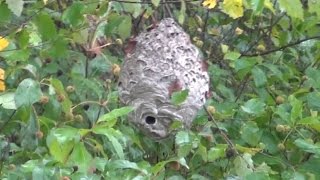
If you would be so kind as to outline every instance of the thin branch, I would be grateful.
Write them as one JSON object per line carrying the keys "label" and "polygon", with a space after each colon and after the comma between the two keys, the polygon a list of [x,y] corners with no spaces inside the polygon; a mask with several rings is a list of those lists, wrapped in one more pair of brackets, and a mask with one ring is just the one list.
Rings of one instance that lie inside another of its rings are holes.
{"label": "thin branch", "polygon": [[91,104],[95,104],[101,106],[102,106],[104,105],[99,102],[95,101],[84,101],[82,102],[81,102],[78,104],[72,107],[71,110],[72,111],[76,108],[80,106],[80,105]]}
{"label": "thin branch", "polygon": [[205,105],[203,105],[203,109],[204,109],[208,116],[210,121],[212,121],[217,128],[220,134],[229,146],[236,154],[236,155],[240,155],[232,141],[228,138],[228,137],[219,127],[217,123],[214,118],[210,112],[208,112],[207,107],[206,109]]}
{"label": "thin branch", "polygon": [[3,38],[7,37],[8,35],[18,29],[23,26],[28,22],[34,17],[40,13],[42,11],[49,5],[52,5],[50,4],[55,2],[56,1],[52,1],[39,8],[38,10],[28,17],[21,23],[16,27],[11,28],[11,30],[10,30],[6,33],[3,34],[2,37]]}
{"label": "thin branch", "polygon": [[241,96],[246,86],[249,81],[250,75],[248,74],[244,77],[244,81],[243,79],[242,81],[237,89],[238,90],[240,91],[237,91],[237,96],[235,100],[235,102],[237,102]]}
{"label": "thin branch", "polygon": [[[44,42],[38,45],[33,46],[29,46],[26,48],[35,48],[42,47],[50,43],[48,42]],[[23,50],[23,48],[16,48],[12,49],[9,49],[0,51],[0,53],[8,52],[13,51]]]}
{"label": "thin branch", "polygon": [[100,49],[101,49],[108,46],[113,45],[113,43],[107,43],[105,44],[104,44],[100,46],[94,47],[87,50],[88,51],[92,52],[97,50]]}
{"label": "thin branch", "polygon": [[289,47],[291,47],[299,44],[306,41],[314,39],[320,39],[320,36],[314,36],[312,37],[306,38],[301,40],[295,41],[297,42],[290,43],[281,47],[276,48],[268,51],[258,53],[248,54],[241,54],[242,57],[251,57],[260,56],[267,55],[271,53],[283,50]]}
{"label": "thin branch", "polygon": [[207,27],[209,16],[209,10],[206,10],[206,12],[204,24],[202,28],[202,33],[203,31],[202,36],[202,41],[206,40],[205,39],[205,34]]}
{"label": "thin branch", "polygon": [[[170,9],[168,1],[164,0],[162,1],[164,1],[164,5],[166,10],[168,13],[170,18],[173,18],[173,15]],[[182,3],[181,1],[180,3]]]}
{"label": "thin branch", "polygon": [[3,129],[9,122],[12,118],[16,112],[16,110],[14,110],[7,121],[3,123],[3,124],[0,128],[0,133]]}

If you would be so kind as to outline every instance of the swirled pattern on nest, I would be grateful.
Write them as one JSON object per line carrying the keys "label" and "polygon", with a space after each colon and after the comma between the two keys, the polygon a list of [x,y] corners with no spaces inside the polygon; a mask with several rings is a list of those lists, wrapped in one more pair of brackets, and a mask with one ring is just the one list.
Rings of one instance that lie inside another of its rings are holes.
{"label": "swirled pattern on nest", "polygon": [[[133,106],[135,110],[129,114],[129,121],[143,131],[146,135],[156,139],[161,139],[166,137],[171,133],[169,129],[172,122],[176,120],[181,121],[185,128],[189,128],[197,112],[205,102],[209,91],[209,79],[206,66],[201,53],[196,46],[192,44],[188,35],[172,18],[163,19],[163,20],[150,31],[141,33],[130,42],[130,46],[121,69],[121,73],[119,79],[119,87],[120,99],[124,104]],[[177,106],[172,104],[170,99],[173,92],[182,90],[188,89],[189,93],[187,98],[181,105]]]}

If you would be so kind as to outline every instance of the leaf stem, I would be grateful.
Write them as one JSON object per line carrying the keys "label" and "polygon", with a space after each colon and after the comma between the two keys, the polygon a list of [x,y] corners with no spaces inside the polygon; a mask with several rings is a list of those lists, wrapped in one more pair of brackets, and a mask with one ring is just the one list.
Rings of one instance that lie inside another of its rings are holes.
{"label": "leaf stem", "polygon": [[81,102],[78,104],[72,107],[71,110],[72,111],[76,108],[81,105],[88,104],[96,104],[100,106],[102,106],[104,105],[99,102],[95,101],[84,101],[82,102]]}

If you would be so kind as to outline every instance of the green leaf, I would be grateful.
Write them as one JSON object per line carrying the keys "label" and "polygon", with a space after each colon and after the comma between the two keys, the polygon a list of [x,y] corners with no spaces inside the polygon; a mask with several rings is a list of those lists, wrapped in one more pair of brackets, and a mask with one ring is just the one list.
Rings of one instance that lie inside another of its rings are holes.
{"label": "green leaf", "polygon": [[67,142],[72,141],[79,142],[80,140],[80,138],[79,129],[78,129],[71,127],[66,126],[61,128],[52,129],[50,133],[51,133],[52,136],[55,137],[58,142],[62,144]]}
{"label": "green leaf", "polygon": [[53,21],[49,15],[44,13],[42,13],[35,17],[35,23],[39,32],[41,36],[43,41],[50,40],[56,38],[57,32],[56,27]]}
{"label": "green leaf", "polygon": [[162,161],[160,162],[159,162],[154,166],[151,168],[151,172],[154,174],[158,174],[161,170],[163,170],[165,165],[171,161]]}
{"label": "green leaf", "polygon": [[195,156],[196,154],[201,156],[202,160],[205,162],[209,161],[208,160],[208,156],[207,149],[204,145],[200,144],[199,145],[197,150],[195,154],[194,152]]}
{"label": "green leaf", "polygon": [[[75,88],[77,89],[76,93],[80,95],[83,94],[89,94],[98,98],[98,99],[102,99],[103,92],[103,86],[97,80],[93,79],[85,78],[84,76],[74,75],[73,74],[74,85],[75,83]],[[102,66],[104,65],[99,65]]]}
{"label": "green leaf", "polygon": [[176,134],[175,141],[177,145],[187,144],[191,143],[191,139],[188,132],[184,131],[180,131]]}
{"label": "green leaf", "polygon": [[7,61],[8,62],[13,61],[10,63],[15,62],[20,62],[27,61],[31,53],[29,49],[19,49],[14,43],[10,43],[8,47],[7,46],[6,51],[4,51],[0,52],[0,56],[4,57]]}
{"label": "green leaf", "polygon": [[224,56],[224,59],[226,59],[234,61],[238,59],[241,55],[239,52],[229,51],[231,52],[227,52]]}
{"label": "green leaf", "polygon": [[320,111],[320,92],[311,92],[310,94],[310,91],[307,95],[307,103],[310,109],[311,109],[315,110]]}
{"label": "green leaf", "polygon": [[119,25],[121,24],[122,20],[123,17],[115,13],[114,14],[110,14],[108,17],[108,22],[105,27],[105,34],[108,35],[112,35],[117,32],[116,31]]}
{"label": "green leaf", "polygon": [[105,133],[105,134],[108,138],[112,144],[119,158],[120,159],[124,159],[124,155],[123,148],[119,141],[115,137],[108,133]]}
{"label": "green leaf", "polygon": [[186,5],[185,1],[181,1],[181,7],[178,17],[178,22],[181,24],[183,24],[185,20],[186,12]]}
{"label": "green leaf", "polygon": [[100,123],[98,122],[109,121],[115,119],[119,117],[124,116],[131,112],[132,110],[133,112],[133,107],[132,107],[126,106],[128,107],[122,107],[118,109],[115,109],[110,112],[106,114],[105,114],[99,118],[97,122]]}
{"label": "green leaf", "polygon": [[98,126],[92,129],[93,132],[97,134],[105,135],[109,140],[111,142],[116,153],[120,159],[124,159],[124,155],[123,148],[119,141],[118,140],[115,136],[119,136],[122,134],[118,132],[111,128],[105,128]]}
{"label": "green leaf", "polygon": [[308,117],[302,119],[298,121],[298,124],[307,125],[316,124],[320,123],[319,118],[320,117],[310,117],[312,116]]}
{"label": "green leaf", "polygon": [[63,112],[68,113],[69,113],[72,105],[72,103],[68,97],[67,93],[65,92],[64,87],[61,81],[57,79],[52,78],[50,81],[52,86],[54,89],[56,93],[56,95],[62,95],[66,98],[61,102]]}
{"label": "green leaf", "polygon": [[278,3],[279,1],[280,8],[286,11],[289,16],[293,18],[297,18],[303,20],[303,13],[304,11],[300,0],[279,0]]}
{"label": "green leaf", "polygon": [[105,56],[99,55],[96,56],[96,57],[89,62],[90,68],[91,68],[94,75],[97,74],[97,75],[101,73],[111,72],[110,71],[111,68],[109,60]]}
{"label": "green leaf", "polygon": [[251,2],[252,8],[255,14],[257,15],[261,14],[264,8],[264,2],[265,4],[264,0],[252,0]]}
{"label": "green leaf", "polygon": [[253,146],[256,146],[259,142],[262,135],[262,130],[261,132],[259,128],[256,123],[257,122],[249,121],[242,126],[241,131],[241,137],[244,141]]}
{"label": "green leaf", "polygon": [[187,169],[189,169],[189,166],[188,166],[185,158],[182,157],[176,160],[176,158],[169,159],[172,161],[176,161]]}
{"label": "green leaf", "polygon": [[[98,157],[95,157],[93,160],[96,167],[96,168],[102,172],[106,169],[105,168],[106,164],[107,164],[109,163],[107,159]],[[119,161],[121,161],[120,159]]]}
{"label": "green leaf", "polygon": [[128,16],[124,16],[121,18],[123,18],[121,22],[118,27],[118,33],[120,37],[124,40],[129,37],[130,37],[131,32],[132,24],[131,18]]}
{"label": "green leaf", "polygon": [[241,79],[249,72],[251,71],[252,67],[256,64],[256,60],[251,58],[241,58],[237,60],[234,63],[234,67],[238,75],[239,74],[241,78]]}
{"label": "green leaf", "polygon": [[74,27],[82,24],[84,20],[84,15],[83,13],[84,7],[83,3],[79,2],[75,2],[65,10],[62,16],[62,21],[67,24],[69,24]]}
{"label": "green leaf", "polygon": [[318,0],[308,0],[308,4],[309,12],[312,13],[316,13],[318,17],[319,20],[320,17],[320,10],[319,12],[320,6],[320,1]]}
{"label": "green leaf", "polygon": [[[134,17],[132,18],[137,18],[141,14],[144,9],[144,6],[142,9],[142,4],[140,3],[121,3],[120,7],[121,9],[121,11],[129,13]],[[136,2],[143,2],[140,0],[129,0],[127,1]]]}
{"label": "green leaf", "polygon": [[282,119],[287,122],[289,123],[290,121],[290,106],[287,104],[282,104],[278,106],[276,112],[276,114],[280,116],[281,118]]}
{"label": "green leaf", "polygon": [[28,72],[33,75],[34,78],[36,78],[38,74],[37,73],[37,69],[34,65],[28,64],[23,67],[21,68],[27,71]]}
{"label": "green leaf", "polygon": [[242,106],[241,107],[244,112],[255,115],[258,115],[264,112],[265,108],[265,103],[264,103],[259,99],[251,99],[248,101]]}
{"label": "green leaf", "polygon": [[75,143],[74,139],[69,137],[65,137],[64,135],[58,136],[57,135],[54,128],[54,130],[51,130],[47,137],[46,142],[48,148],[50,153],[56,161],[63,163],[65,163],[67,160],[73,148]]}
{"label": "green leaf", "polygon": [[50,136],[48,136],[47,141],[47,145],[49,149],[50,154],[52,155],[55,160],[59,162],[64,163],[66,162],[73,148],[74,144],[74,142],[72,141],[60,144],[56,139],[50,139]]}
{"label": "green leaf", "polygon": [[28,31],[24,29],[24,30],[21,31],[18,35],[18,39],[19,47],[23,49],[27,48],[27,45],[28,47],[30,36],[29,38],[29,33]]}
{"label": "green leaf", "polygon": [[40,87],[40,84],[32,79],[24,79],[19,85],[15,93],[15,98],[14,96],[15,102],[17,107],[24,106],[29,106],[38,101],[39,101],[42,94]]}
{"label": "green leaf", "polygon": [[9,92],[8,93],[0,94],[0,106],[1,106],[5,109],[17,109],[14,99],[15,95],[15,93]]}
{"label": "green leaf", "polygon": [[263,172],[254,172],[252,173],[251,173],[245,176],[244,179],[245,180],[270,180],[270,178],[267,173]]}
{"label": "green leaf", "polygon": [[3,3],[1,4],[0,2],[0,23],[5,23],[9,21],[10,21],[11,17],[11,12],[8,7],[7,4]]}
{"label": "green leaf", "polygon": [[8,7],[16,16],[20,17],[24,6],[24,1],[22,0],[6,0],[7,5],[8,3]]}
{"label": "green leaf", "polygon": [[259,67],[255,66],[252,70],[252,74],[254,79],[255,85],[256,87],[260,87],[264,86],[267,82],[267,78],[264,71],[262,71]]}
{"label": "green leaf", "polygon": [[269,0],[264,0],[264,6],[268,9],[274,13],[275,13],[275,8],[274,10],[273,3]]}
{"label": "green leaf", "polygon": [[300,138],[296,140],[295,139],[294,144],[297,146],[302,150],[306,152],[313,153],[317,155],[318,156],[320,156],[320,145],[319,143],[315,144],[314,144],[303,139],[300,139]]}
{"label": "green leaf", "polygon": [[217,160],[218,158],[222,158],[225,157],[227,147],[229,147],[225,144],[218,144],[214,147],[210,148],[210,150],[208,152],[208,161],[212,161],[210,162]]}
{"label": "green leaf", "polygon": [[45,168],[41,166],[38,165],[39,163],[36,164],[39,166],[34,167],[32,170],[32,179],[35,180],[49,180],[53,178],[54,177],[53,174],[54,176],[54,171],[50,170],[48,169],[50,168]]}
{"label": "green leaf", "polygon": [[238,176],[243,177],[247,175],[252,173],[253,171],[253,162],[250,154],[245,153],[242,157],[238,156],[236,157],[234,161],[234,165],[235,171]]}
{"label": "green leaf", "polygon": [[38,145],[38,140],[35,135],[35,131],[36,133],[39,129],[39,124],[36,113],[33,109],[33,108],[30,107],[28,110],[29,111],[28,124],[26,128],[24,128],[22,132],[23,136],[22,136],[23,138],[21,142],[21,144],[24,149],[31,150],[35,150]]}
{"label": "green leaf", "polygon": [[320,83],[319,85],[320,79],[320,70],[315,68],[309,68],[311,67],[307,68],[306,72],[307,78],[308,76],[308,82],[315,88],[319,88],[320,90]]}
{"label": "green leaf", "polygon": [[158,7],[160,3],[160,0],[151,0],[152,4],[156,7]]}
{"label": "green leaf", "polygon": [[170,128],[170,131],[179,129],[179,128],[183,127],[183,123],[182,122],[178,120],[174,120],[170,125],[169,130]]}
{"label": "green leaf", "polygon": [[301,101],[297,99],[292,95],[290,95],[288,99],[289,99],[290,105],[292,106],[291,113],[291,122],[294,123],[297,119],[301,119],[302,117],[302,111],[303,105]]}
{"label": "green leaf", "polygon": [[309,125],[310,127],[311,128],[312,128],[318,131],[319,133],[320,131],[320,117],[310,117],[312,116],[308,117],[302,119],[297,122],[297,124],[303,125],[308,127]]}
{"label": "green leaf", "polygon": [[227,14],[234,19],[238,18],[243,16],[243,1],[241,0],[224,0],[223,3],[223,11]]}
{"label": "green leaf", "polygon": [[69,161],[70,165],[76,165],[79,169],[79,171],[84,172],[88,171],[91,165],[90,161],[91,163],[92,158],[90,154],[87,150],[83,142],[79,142],[74,145],[74,146],[71,154],[69,158]]}
{"label": "green leaf", "polygon": [[59,37],[58,35],[58,38],[53,41],[51,45],[51,48],[47,49],[48,55],[52,57],[58,58],[62,58],[66,56],[68,51],[68,44],[67,40],[63,37]]}
{"label": "green leaf", "polygon": [[148,173],[145,169],[141,168],[136,164],[138,163],[127,161],[129,160],[115,160],[114,163],[113,161],[111,166],[115,168],[128,169],[132,169],[136,170],[145,174],[149,174]]}
{"label": "green leaf", "polygon": [[184,90],[175,92],[172,93],[171,97],[171,101],[173,104],[177,106],[181,104],[187,99],[189,92],[189,90],[187,89]]}
{"label": "green leaf", "polygon": [[192,148],[192,144],[183,144],[179,146],[178,149],[178,157],[187,157],[187,155],[191,152]]}

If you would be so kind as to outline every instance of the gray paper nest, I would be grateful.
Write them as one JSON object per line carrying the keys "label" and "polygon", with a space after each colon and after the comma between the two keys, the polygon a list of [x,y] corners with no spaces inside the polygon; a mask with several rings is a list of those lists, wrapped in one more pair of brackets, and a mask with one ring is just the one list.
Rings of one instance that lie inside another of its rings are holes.
{"label": "gray paper nest", "polygon": [[[127,105],[133,106],[135,110],[129,114],[129,121],[135,125],[147,135],[155,139],[161,139],[167,137],[170,133],[169,129],[172,122],[178,120],[182,122],[185,128],[189,128],[198,111],[205,102],[209,91],[209,79],[205,64],[201,53],[196,46],[191,43],[190,38],[178,24],[172,18],[162,19],[156,27],[148,32],[144,32],[135,37],[133,41],[134,46],[131,51],[126,54],[126,57],[121,69],[119,80],[119,86],[120,100]],[[178,91],[188,89],[189,93],[188,97],[182,104],[178,106],[171,104],[171,96],[174,91]]]}

